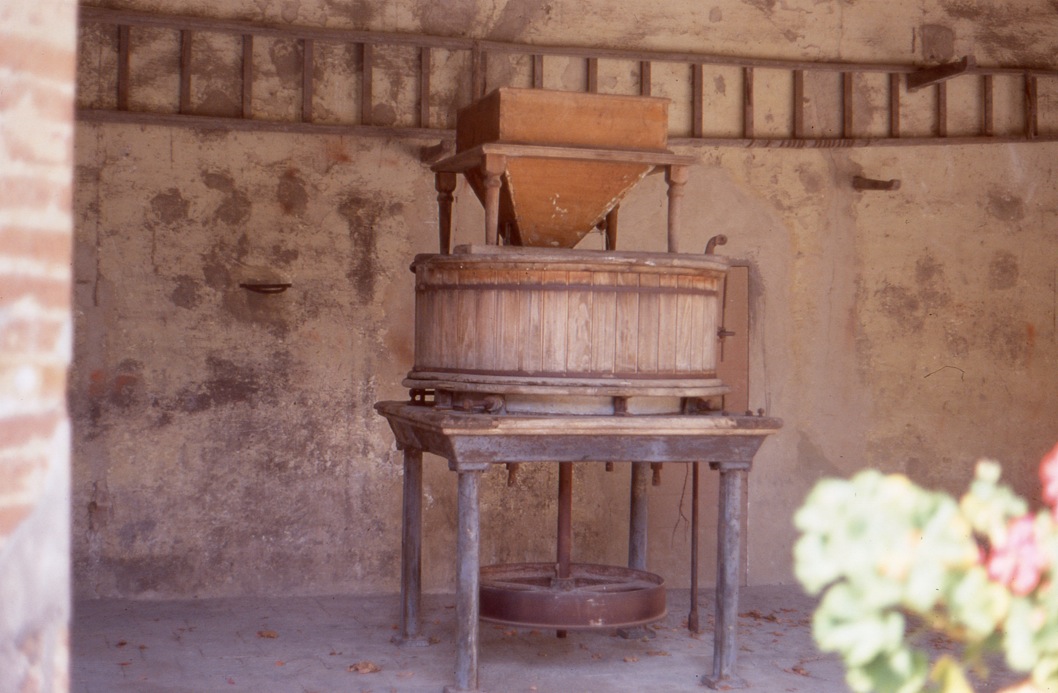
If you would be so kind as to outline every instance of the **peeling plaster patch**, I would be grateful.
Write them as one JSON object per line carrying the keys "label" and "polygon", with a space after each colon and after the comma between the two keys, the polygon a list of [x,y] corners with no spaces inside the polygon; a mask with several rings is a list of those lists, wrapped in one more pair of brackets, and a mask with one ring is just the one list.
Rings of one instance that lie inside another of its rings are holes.
{"label": "peeling plaster patch", "polygon": [[372,108],[372,124],[379,126],[391,126],[395,124],[397,119],[396,111],[391,105],[379,103]]}
{"label": "peeling plaster patch", "polygon": [[300,3],[292,0],[283,3],[281,11],[281,16],[284,22],[292,24],[298,22]]}
{"label": "peeling plaster patch", "polygon": [[926,24],[921,27],[921,43],[923,58],[928,61],[943,62],[950,60],[954,57],[955,51],[954,47],[955,33],[951,28],[936,24]]}
{"label": "peeling plaster patch", "polygon": [[931,308],[943,307],[949,305],[951,300],[944,274],[943,267],[932,254],[928,253],[916,261],[915,277],[919,287],[919,296],[926,307]]}
{"label": "peeling plaster patch", "polygon": [[151,210],[163,224],[172,224],[186,220],[188,216],[190,203],[183,196],[177,188],[170,188],[165,192],[156,194],[151,200]]}
{"label": "peeling plaster patch", "polygon": [[467,36],[478,23],[479,4],[477,0],[449,0],[445,2],[436,2],[416,3],[412,10],[416,16],[424,33],[448,36]]}
{"label": "peeling plaster patch", "polygon": [[218,291],[223,291],[229,289],[231,285],[231,273],[228,267],[228,263],[222,259],[218,250],[214,249],[213,251],[204,257],[203,274],[207,286]]}
{"label": "peeling plaster patch", "polygon": [[809,166],[802,165],[797,168],[798,175],[805,192],[812,194],[819,193],[823,187],[823,180],[819,173],[814,170]]}
{"label": "peeling plaster patch", "polygon": [[228,195],[215,210],[212,218],[213,222],[223,222],[234,226],[241,224],[249,218],[252,204],[248,196],[236,187],[233,179],[229,174],[216,172],[203,172],[202,177],[205,185],[211,189],[226,193]]}
{"label": "peeling plaster patch", "polygon": [[272,258],[277,265],[285,266],[289,266],[300,257],[300,251],[295,248],[285,248],[278,244],[272,245]]}
{"label": "peeling plaster patch", "polygon": [[177,395],[178,406],[186,413],[195,413],[221,406],[253,401],[266,390],[260,371],[252,367],[239,365],[227,359],[209,355],[206,365],[209,375],[205,381],[184,387]]}
{"label": "peeling plaster patch", "polygon": [[880,299],[882,311],[890,318],[899,322],[903,322],[906,326],[916,331],[922,328],[924,321],[919,312],[921,305],[920,300],[905,287],[892,285],[887,283],[884,287],[876,292]]}
{"label": "peeling plaster patch", "polygon": [[499,16],[493,23],[488,32],[489,37],[495,40],[513,41],[523,36],[528,28],[547,23],[551,16],[553,9],[551,3],[540,3],[535,0],[511,0],[505,4]]}
{"label": "peeling plaster patch", "polygon": [[173,304],[178,307],[191,310],[197,307],[200,301],[198,293],[199,282],[189,275],[183,274],[175,277],[176,285],[170,295],[170,299]]}
{"label": "peeling plaster patch", "polygon": [[997,316],[996,320],[988,334],[988,348],[1001,366],[1012,366],[1023,369],[1030,362],[1035,343],[1035,325],[1016,320],[1008,316]]}
{"label": "peeling plaster patch", "polygon": [[242,107],[241,100],[237,101],[234,96],[234,92],[220,89],[210,89],[201,99],[194,111],[199,115],[230,117],[240,116]]}
{"label": "peeling plaster patch", "polygon": [[770,14],[774,9],[777,0],[743,0],[748,4]]}
{"label": "peeling plaster patch", "polygon": [[1016,256],[1008,251],[998,251],[993,256],[989,266],[989,288],[995,290],[1010,289],[1017,285],[1019,268]]}
{"label": "peeling plaster patch", "polygon": [[277,187],[277,199],[284,214],[298,216],[302,215],[306,210],[308,198],[304,182],[300,179],[297,170],[290,168],[280,177]]}
{"label": "peeling plaster patch", "polygon": [[1020,198],[1007,192],[993,190],[989,194],[987,207],[987,211],[994,217],[1003,221],[1018,221],[1024,218],[1025,214],[1024,203]]}
{"label": "peeling plaster patch", "polygon": [[117,535],[120,542],[125,550],[129,550],[141,539],[148,538],[154,531],[157,525],[155,520],[149,518],[134,522],[126,523],[118,530]]}
{"label": "peeling plaster patch", "polygon": [[324,0],[325,16],[351,20],[354,27],[363,29],[371,26],[376,16],[376,11],[384,6],[374,0]]}
{"label": "peeling plaster patch", "polygon": [[714,23],[723,21],[723,15],[722,11],[720,7],[712,7],[709,13],[709,20]]}
{"label": "peeling plaster patch", "polygon": [[277,74],[281,79],[288,80],[300,79],[302,70],[302,56],[301,51],[294,42],[285,40],[277,40],[272,43],[269,49],[269,56]]}
{"label": "peeling plaster patch", "polygon": [[963,335],[949,327],[945,327],[945,343],[949,354],[954,357],[963,358],[969,356],[969,342]]}
{"label": "peeling plaster patch", "polygon": [[974,20],[981,16],[985,11],[976,0],[948,0],[941,3],[946,13],[953,17]]}
{"label": "peeling plaster patch", "polygon": [[401,213],[402,205],[398,203],[385,203],[381,200],[354,195],[345,199],[338,207],[339,214],[346,220],[352,245],[353,263],[347,272],[347,277],[355,284],[361,301],[369,301],[373,298],[377,276],[378,252],[375,230],[384,219]]}
{"label": "peeling plaster patch", "polygon": [[721,75],[719,75],[714,78],[714,86],[715,90],[718,95],[726,95],[726,83],[724,77]]}
{"label": "peeling plaster patch", "polygon": [[197,568],[191,557],[181,550],[177,553],[164,555],[146,555],[135,557],[117,557],[109,556],[103,559],[104,569],[113,575],[117,592],[124,595],[136,596],[151,592],[180,589],[193,591],[196,578]]}

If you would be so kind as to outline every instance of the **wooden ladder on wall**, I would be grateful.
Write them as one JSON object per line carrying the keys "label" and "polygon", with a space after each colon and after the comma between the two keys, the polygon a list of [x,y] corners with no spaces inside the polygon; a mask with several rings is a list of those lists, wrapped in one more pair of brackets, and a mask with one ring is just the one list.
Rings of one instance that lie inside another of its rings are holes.
{"label": "wooden ladder on wall", "polygon": [[[80,70],[94,73],[80,77],[113,87],[78,97],[78,119],[90,122],[117,122],[293,132],[453,138],[454,109],[499,86],[550,87],[546,67],[556,62],[567,75],[570,62],[583,61],[583,92],[600,92],[600,69],[615,66],[636,77],[623,93],[663,96],[673,99],[671,143],[751,147],[847,147],[1058,141],[1058,70],[1042,67],[979,67],[971,57],[936,66],[771,60],[687,53],[532,45],[408,34],[357,31],[153,14],[81,6]],[[176,98],[135,99],[134,46],[139,31],[172,33]],[[193,99],[192,81],[210,76],[196,70],[195,51],[216,51],[215,38],[227,37],[226,47],[238,52],[228,60],[241,68],[227,86],[239,96],[238,107],[218,115]],[[300,58],[297,82],[286,87],[298,102],[278,116],[256,89],[262,60],[255,53],[255,42],[286,42]],[[321,84],[329,67],[316,58],[323,46],[351,48],[357,53],[356,86],[344,106],[321,115]],[[718,75],[741,83],[729,96],[706,88]],[[387,51],[402,51],[402,61],[380,61],[377,56]],[[375,109],[388,104],[394,117],[380,123]],[[436,56],[467,69],[439,70]],[[393,73],[395,62],[415,72],[413,79]],[[680,93],[659,93],[669,85],[687,83]],[[90,64],[92,52],[117,54]],[[651,72],[663,69],[668,79],[654,80]],[[399,82],[405,89],[379,89]],[[404,104],[390,103],[399,91]]]}

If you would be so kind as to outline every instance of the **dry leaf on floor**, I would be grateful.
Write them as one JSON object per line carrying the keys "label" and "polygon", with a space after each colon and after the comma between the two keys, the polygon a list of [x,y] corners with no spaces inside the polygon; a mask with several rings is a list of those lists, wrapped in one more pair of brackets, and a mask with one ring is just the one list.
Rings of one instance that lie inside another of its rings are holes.
{"label": "dry leaf on floor", "polygon": [[381,667],[372,662],[364,660],[351,665],[350,664],[346,671],[362,674],[375,673],[381,671]]}
{"label": "dry leaf on floor", "polygon": [[655,650],[651,651],[648,651],[646,655],[655,657],[660,656],[671,656],[669,652],[662,650]]}
{"label": "dry leaf on floor", "polygon": [[624,663],[625,662],[639,662],[638,657],[634,656],[627,656],[623,658]]}
{"label": "dry leaf on floor", "polygon": [[257,632],[257,636],[261,638],[272,639],[278,638],[278,633],[273,630],[261,630]]}

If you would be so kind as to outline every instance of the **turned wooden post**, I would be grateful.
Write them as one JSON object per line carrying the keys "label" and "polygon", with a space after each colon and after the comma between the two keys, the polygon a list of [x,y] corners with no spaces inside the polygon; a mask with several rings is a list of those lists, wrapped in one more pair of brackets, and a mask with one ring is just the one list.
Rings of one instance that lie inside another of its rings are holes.
{"label": "turned wooden post", "polygon": [[681,203],[685,185],[689,177],[689,167],[678,165],[671,165],[666,168],[666,181],[668,185],[668,251],[672,253],[678,253],[678,234],[681,217]]}
{"label": "turned wooden post", "polygon": [[506,157],[486,154],[483,159],[482,168],[486,189],[485,209],[486,233],[486,244],[491,245],[498,245],[499,208],[500,204],[500,190],[502,182],[502,175],[506,168]]}
{"label": "turned wooden post", "polygon": [[444,255],[450,254],[451,245],[452,215],[453,195],[456,185],[456,174],[451,172],[437,172],[435,178],[435,187],[438,193],[437,197],[439,218],[439,252]]}

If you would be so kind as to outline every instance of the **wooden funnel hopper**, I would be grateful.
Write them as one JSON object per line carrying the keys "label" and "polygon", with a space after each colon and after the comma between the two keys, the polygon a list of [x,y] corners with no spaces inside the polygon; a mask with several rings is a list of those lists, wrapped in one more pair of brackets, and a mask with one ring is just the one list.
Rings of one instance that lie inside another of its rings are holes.
{"label": "wooden funnel hopper", "polygon": [[[654,166],[628,162],[576,160],[576,150],[637,150],[645,152],[667,152],[668,100],[660,98],[576,93],[531,89],[500,88],[460,111],[457,116],[457,153],[491,143],[570,148],[570,158],[536,157],[528,153],[509,158],[502,177],[499,208],[499,234],[511,245],[571,248],[590,232]],[[486,188],[483,175],[475,169],[465,173],[478,198],[485,204]]]}

